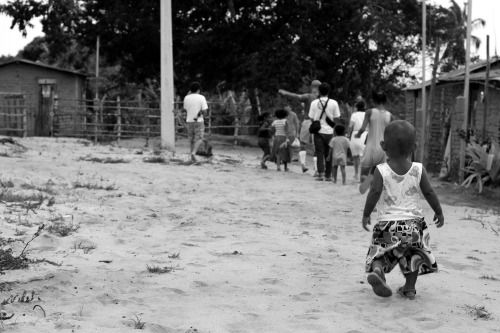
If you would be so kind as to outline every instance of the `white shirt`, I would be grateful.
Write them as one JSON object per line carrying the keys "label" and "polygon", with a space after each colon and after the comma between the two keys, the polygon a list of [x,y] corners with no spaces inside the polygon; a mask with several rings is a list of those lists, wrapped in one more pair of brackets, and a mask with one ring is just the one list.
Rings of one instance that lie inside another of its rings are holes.
{"label": "white shirt", "polygon": [[183,103],[183,107],[187,112],[186,122],[193,122],[197,121],[200,122],[204,122],[203,114],[195,120],[201,110],[208,110],[208,105],[204,96],[200,94],[196,93],[191,93],[186,95]]}
{"label": "white shirt", "polygon": [[383,190],[380,198],[377,204],[378,221],[387,221],[408,220],[423,217],[422,193],[420,187],[420,182],[422,174],[422,163],[413,162],[412,166],[405,175],[399,175],[394,172],[387,163],[379,164],[377,168],[381,174],[383,179]]}
{"label": "white shirt", "polygon": [[[320,120],[321,125],[321,129],[320,129],[319,133],[324,134],[333,134],[333,128],[329,126],[326,122],[325,117],[328,116],[332,120],[340,117],[340,110],[337,102],[333,99],[329,99],[326,97],[321,97],[318,99],[314,100],[311,104],[308,116],[313,120]],[[319,118],[323,110],[322,103],[324,106],[328,99],[328,101],[325,111],[325,115],[320,119]]]}

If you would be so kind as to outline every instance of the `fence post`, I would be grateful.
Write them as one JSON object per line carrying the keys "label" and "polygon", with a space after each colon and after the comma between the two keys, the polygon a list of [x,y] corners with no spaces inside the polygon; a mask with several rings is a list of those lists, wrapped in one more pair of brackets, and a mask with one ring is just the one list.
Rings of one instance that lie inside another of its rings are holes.
{"label": "fence post", "polygon": [[99,99],[95,98],[97,99],[94,99],[94,143],[97,144],[98,131],[99,107]]}
{"label": "fence post", "polygon": [[121,139],[121,107],[120,98],[118,95],[117,100],[117,144],[120,145]]}
{"label": "fence post", "polygon": [[22,110],[23,118],[22,116],[23,134],[23,138],[26,138],[27,136],[27,109],[25,101],[25,95],[23,95],[22,104]]}
{"label": "fence post", "polygon": [[212,119],[212,112],[210,107],[209,106],[208,115],[208,131],[210,136],[212,133],[211,123]]}
{"label": "fence post", "polygon": [[148,107],[146,115],[146,147],[148,147],[149,141],[150,127],[150,111]]}
{"label": "fence post", "polygon": [[239,127],[239,118],[237,115],[235,118],[235,127],[234,136],[235,142],[234,140],[234,145],[238,145],[238,141]]}

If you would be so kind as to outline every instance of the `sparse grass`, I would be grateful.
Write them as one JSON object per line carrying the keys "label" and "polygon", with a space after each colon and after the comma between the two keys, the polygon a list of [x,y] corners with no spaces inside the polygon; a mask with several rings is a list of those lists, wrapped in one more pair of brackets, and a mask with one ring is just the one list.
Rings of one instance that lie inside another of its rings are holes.
{"label": "sparse grass", "polygon": [[493,318],[492,314],[483,306],[475,306],[477,305],[472,306],[468,305],[464,305],[464,308],[467,314],[471,316],[476,320],[477,319],[492,320]]}
{"label": "sparse grass", "polygon": [[170,255],[168,255],[168,258],[175,259],[179,259],[180,257],[180,252],[176,253],[174,253]]}
{"label": "sparse grass", "polygon": [[22,292],[24,293],[20,294],[10,295],[8,298],[3,300],[0,304],[3,305],[11,304],[17,301],[17,302],[22,303],[29,303],[34,300],[35,296],[35,291],[32,291],[29,295],[26,290]]}
{"label": "sparse grass", "polygon": [[24,230],[20,230],[16,228],[15,231],[15,236],[23,236],[27,234],[28,233]]}
{"label": "sparse grass", "polygon": [[499,279],[498,279],[491,275],[492,276],[488,275],[484,275],[479,278],[481,279],[491,280],[494,281],[499,281]]}
{"label": "sparse grass", "polygon": [[152,266],[146,265],[148,273],[161,274],[169,273],[175,270],[175,267],[171,266],[172,267],[164,266],[166,267]]}
{"label": "sparse grass", "polygon": [[37,186],[33,184],[32,184],[25,183],[20,186],[22,189],[31,190],[37,190],[37,191],[46,193],[51,195],[55,195],[57,194],[55,190],[49,185],[46,185],[42,187],[41,186]]}
{"label": "sparse grass", "polygon": [[83,250],[83,253],[86,254],[90,253],[93,250],[97,248],[97,245],[92,243],[76,242],[74,244],[74,249],[75,251],[79,249]]}
{"label": "sparse grass", "polygon": [[77,231],[80,227],[81,226],[73,224],[73,216],[71,216],[71,222],[69,223],[65,223],[64,219],[61,215],[54,220],[52,220],[52,224],[47,227],[47,231],[52,234],[55,234],[60,236],[63,237],[67,236]]}
{"label": "sparse grass", "polygon": [[141,317],[140,319],[137,315],[133,315],[135,316],[135,320],[134,318],[130,318],[134,323],[134,329],[144,329],[146,322],[142,322]]}
{"label": "sparse grass", "polygon": [[29,241],[26,242],[24,248],[18,256],[14,256],[12,249],[8,245],[16,241],[17,240],[7,239],[0,237],[0,273],[1,275],[3,270],[8,270],[23,269],[28,267],[28,263],[33,262],[33,261],[26,258],[26,251],[29,245],[33,240],[39,236],[44,228],[43,224],[38,227],[38,229]]}
{"label": "sparse grass", "polygon": [[76,182],[73,184],[75,189],[80,188],[85,188],[91,190],[102,190],[111,191],[119,189],[113,184],[108,185],[104,185],[100,184],[87,182],[87,183]]}
{"label": "sparse grass", "polygon": [[107,158],[94,157],[87,155],[88,156],[78,158],[77,161],[83,161],[99,163],[110,164],[129,163],[129,161],[122,158],[117,158],[105,157]]}
{"label": "sparse grass", "polygon": [[481,261],[479,258],[471,256],[467,256],[469,257],[465,257],[468,259],[477,261]]}
{"label": "sparse grass", "polygon": [[148,163],[158,163],[163,164],[167,163],[167,160],[162,156],[155,156],[151,157],[147,157],[143,159],[143,162]]}
{"label": "sparse grass", "polygon": [[9,179],[10,180],[4,180],[0,179],[0,187],[5,188],[12,188],[14,187],[14,183]]}

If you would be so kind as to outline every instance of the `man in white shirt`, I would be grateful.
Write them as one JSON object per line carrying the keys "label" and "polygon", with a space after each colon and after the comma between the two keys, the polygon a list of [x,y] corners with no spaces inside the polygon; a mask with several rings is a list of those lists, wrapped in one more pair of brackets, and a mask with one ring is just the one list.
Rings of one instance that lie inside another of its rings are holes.
{"label": "man in white shirt", "polygon": [[195,155],[199,147],[203,140],[204,129],[204,114],[208,109],[208,105],[204,96],[200,94],[201,86],[199,82],[193,82],[190,87],[190,93],[184,97],[183,108],[187,111],[186,124],[188,138],[190,145],[191,161],[197,161]]}
{"label": "man in white shirt", "polygon": [[[340,110],[337,101],[327,98],[331,87],[326,83],[322,83],[319,88],[320,97],[312,102],[310,108],[308,116],[313,120],[320,120],[321,127],[318,133],[313,135],[314,144],[317,158],[318,177],[316,180],[321,181],[325,180],[330,181],[332,180],[331,175],[332,167],[331,163],[327,163],[326,161],[329,151],[329,144],[334,135],[333,127],[328,124],[326,118],[327,117],[334,122],[340,118]],[[323,109],[326,111],[320,119]]]}

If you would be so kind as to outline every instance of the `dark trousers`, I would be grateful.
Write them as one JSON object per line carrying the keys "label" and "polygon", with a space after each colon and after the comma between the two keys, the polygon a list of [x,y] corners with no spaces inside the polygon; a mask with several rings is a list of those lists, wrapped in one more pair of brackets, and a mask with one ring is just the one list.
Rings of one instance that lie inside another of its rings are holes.
{"label": "dark trousers", "polygon": [[329,179],[331,176],[332,166],[331,162],[326,162],[329,152],[329,144],[332,138],[333,138],[333,134],[325,134],[319,133],[314,135],[314,143],[317,160],[317,165],[318,173],[322,174]]}

